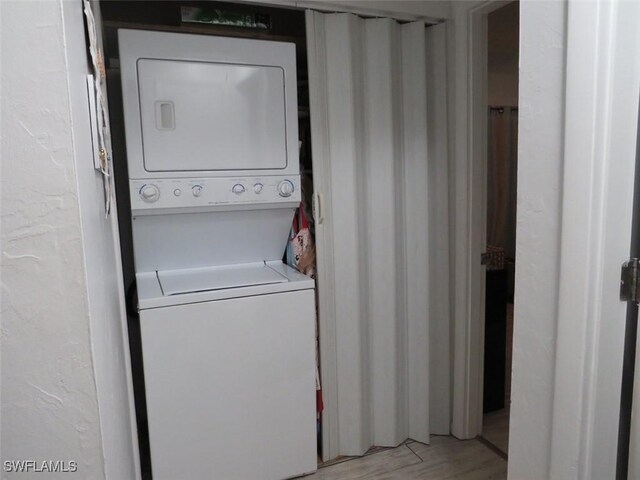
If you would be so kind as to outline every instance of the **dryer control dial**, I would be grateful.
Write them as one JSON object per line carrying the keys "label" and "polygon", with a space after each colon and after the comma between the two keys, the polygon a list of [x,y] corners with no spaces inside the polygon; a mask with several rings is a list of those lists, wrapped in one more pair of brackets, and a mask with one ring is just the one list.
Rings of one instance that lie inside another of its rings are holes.
{"label": "dryer control dial", "polygon": [[198,197],[202,194],[202,190],[204,188],[200,185],[194,185],[192,188],[192,193],[194,197]]}
{"label": "dryer control dial", "polygon": [[160,196],[160,191],[156,185],[152,184],[146,184],[141,187],[139,193],[142,200],[148,203],[152,203],[158,200]]}
{"label": "dryer control dial", "polygon": [[244,185],[237,183],[239,184],[235,184],[232,188],[232,192],[238,195],[239,195],[245,192],[245,188]]}
{"label": "dryer control dial", "polygon": [[289,180],[284,180],[279,183],[277,187],[278,193],[281,197],[289,197],[294,191],[294,184]]}

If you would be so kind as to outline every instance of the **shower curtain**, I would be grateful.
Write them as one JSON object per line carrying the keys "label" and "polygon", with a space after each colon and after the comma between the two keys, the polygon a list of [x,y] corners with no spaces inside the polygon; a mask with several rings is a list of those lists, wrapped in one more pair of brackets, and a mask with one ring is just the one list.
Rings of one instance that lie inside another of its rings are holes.
{"label": "shower curtain", "polygon": [[[336,294],[331,309],[319,312],[335,319],[336,392],[326,392],[332,387],[323,382],[323,391],[337,397],[338,455],[361,455],[373,446],[395,446],[410,437],[428,444],[430,433],[449,434],[450,408],[449,254],[445,34],[444,24],[427,28],[423,22],[400,23],[388,18],[365,19],[351,14],[329,14],[307,11],[307,22],[315,183],[317,168],[323,168],[324,184],[314,185],[323,196],[324,223],[317,221],[317,229],[330,245],[317,244],[319,259],[326,253],[332,266],[330,281]],[[319,291],[323,289],[323,277],[319,267]]]}
{"label": "shower curtain", "polygon": [[488,132],[489,136],[488,147],[488,163],[487,218],[487,245],[502,247],[507,258],[515,260],[516,204],[518,111],[517,107],[498,106],[489,108]]}

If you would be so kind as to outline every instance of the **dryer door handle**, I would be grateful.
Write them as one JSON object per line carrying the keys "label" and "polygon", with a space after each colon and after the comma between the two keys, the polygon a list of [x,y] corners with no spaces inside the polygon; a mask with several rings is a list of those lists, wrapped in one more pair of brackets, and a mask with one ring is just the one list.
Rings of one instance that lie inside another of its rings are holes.
{"label": "dryer door handle", "polygon": [[159,130],[175,130],[175,111],[173,102],[169,101],[155,101],[155,118],[156,128]]}

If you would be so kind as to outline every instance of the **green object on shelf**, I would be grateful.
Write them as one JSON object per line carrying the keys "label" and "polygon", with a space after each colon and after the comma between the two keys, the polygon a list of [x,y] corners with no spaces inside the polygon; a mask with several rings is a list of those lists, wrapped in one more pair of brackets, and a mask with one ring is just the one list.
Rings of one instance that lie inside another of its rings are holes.
{"label": "green object on shelf", "polygon": [[217,9],[211,9],[196,7],[187,7],[183,6],[181,9],[181,18],[182,22],[193,23],[201,23],[217,25],[262,29],[269,29],[271,26],[270,16],[262,14],[246,14],[233,12]]}

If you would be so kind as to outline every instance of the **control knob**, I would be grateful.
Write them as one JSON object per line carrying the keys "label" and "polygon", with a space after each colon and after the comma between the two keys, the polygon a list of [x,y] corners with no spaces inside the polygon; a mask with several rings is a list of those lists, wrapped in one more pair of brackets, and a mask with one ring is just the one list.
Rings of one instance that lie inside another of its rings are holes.
{"label": "control knob", "polygon": [[194,197],[198,197],[202,194],[202,190],[204,188],[200,185],[194,185],[192,188],[192,193]]}
{"label": "control knob", "polygon": [[235,184],[232,188],[232,192],[238,195],[239,195],[245,192],[245,187],[241,184]]}
{"label": "control knob", "polygon": [[281,197],[289,197],[294,191],[294,187],[293,183],[289,180],[283,180],[278,184],[277,189],[278,192]]}
{"label": "control knob", "polygon": [[139,194],[142,200],[148,203],[152,203],[158,200],[160,196],[160,192],[157,186],[153,184],[145,184],[140,188]]}

